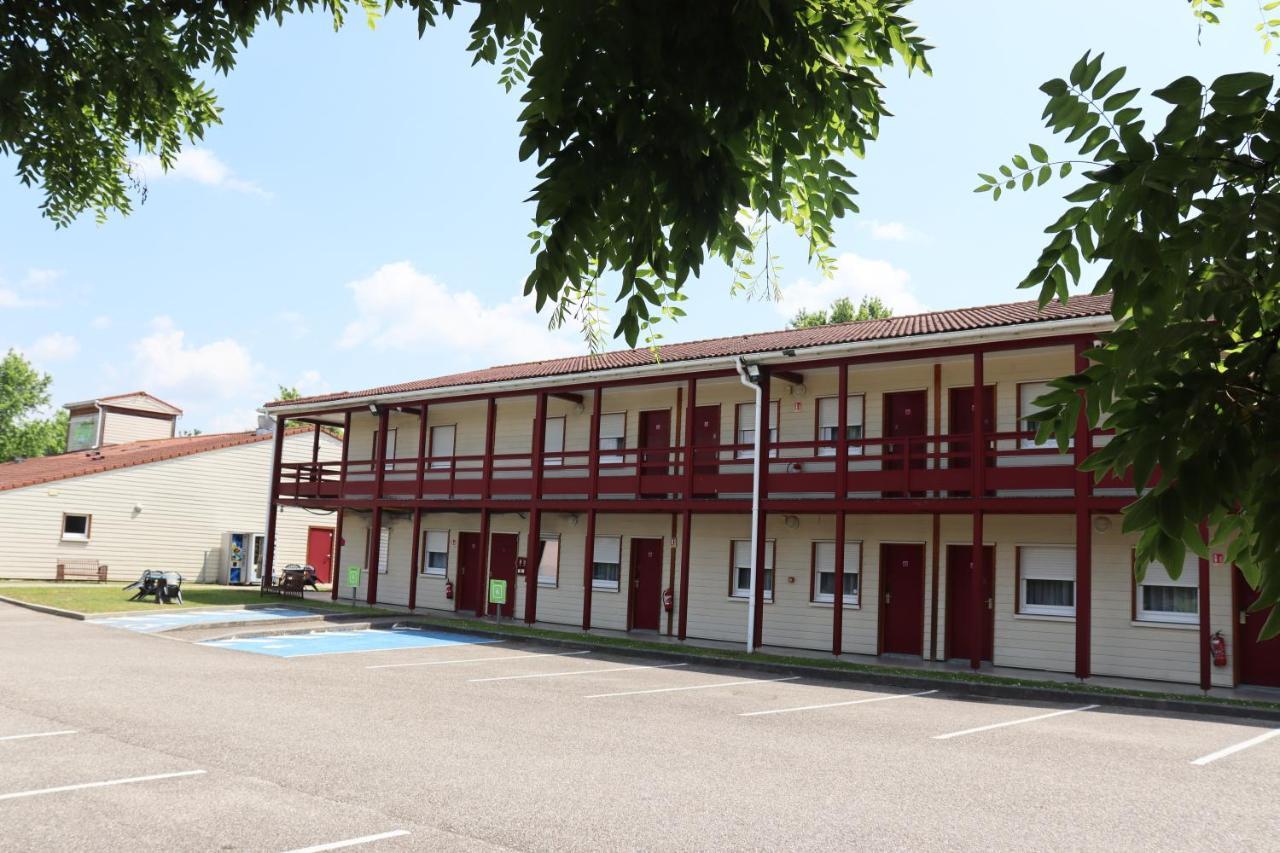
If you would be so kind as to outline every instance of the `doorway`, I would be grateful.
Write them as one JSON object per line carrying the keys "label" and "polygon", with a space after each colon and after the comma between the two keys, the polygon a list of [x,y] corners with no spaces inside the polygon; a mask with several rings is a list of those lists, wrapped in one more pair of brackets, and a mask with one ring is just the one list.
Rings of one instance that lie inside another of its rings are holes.
{"label": "doorway", "polygon": [[639,423],[640,473],[644,475],[663,475],[667,473],[669,461],[669,451],[671,444],[671,410],[641,411]]}
{"label": "doorway", "polygon": [[316,572],[316,578],[319,583],[330,583],[332,575],[332,570],[334,535],[334,528],[318,527],[310,527],[308,530],[306,552],[306,563],[312,566]]}
{"label": "doorway", "polygon": [[[946,550],[947,622],[945,655],[949,659],[972,659],[972,645],[974,634],[973,616],[971,607],[972,545],[950,544]],[[980,629],[982,646],[980,660],[993,661],[994,633],[994,546],[983,546],[982,598],[984,604],[982,614],[983,624]]]}
{"label": "doorway", "polygon": [[881,627],[881,652],[885,654],[923,655],[924,605],[924,562],[925,548],[924,544],[884,543],[880,549],[881,591],[880,619]]}
{"label": "doorway", "polygon": [[480,567],[481,559],[481,540],[478,532],[460,532],[459,537],[459,549],[457,573],[457,594],[456,609],[474,612],[479,616],[483,599],[481,592],[484,580]]}
{"label": "doorway", "polygon": [[1236,636],[1238,666],[1238,681],[1242,684],[1257,686],[1280,687],[1280,637],[1264,641],[1257,639],[1271,611],[1248,612],[1249,607],[1258,599],[1258,593],[1249,586],[1238,569],[1233,568],[1236,607],[1238,612]]}
{"label": "doorway", "polygon": [[[948,455],[946,466],[950,469],[969,469],[971,465],[970,456],[973,446],[967,437],[972,436],[972,419],[974,404],[974,391],[972,386],[949,388],[948,409],[947,449]],[[987,384],[983,391],[983,433],[988,436],[994,431],[995,387]],[[948,496],[967,497],[971,493],[966,490],[948,490]]]}
{"label": "doorway", "polygon": [[663,559],[663,540],[659,538],[631,538],[630,582],[631,598],[630,602],[631,620],[631,630],[659,630]]}
{"label": "doorway", "polygon": [[[519,546],[519,535],[514,533],[491,533],[489,564],[489,580],[507,580],[507,602],[501,606],[501,616],[506,617],[513,617],[515,612],[516,570]],[[499,605],[487,604],[488,595],[484,595],[487,615],[497,615]],[[482,595],[486,589],[482,587]],[[537,571],[536,566],[531,570]]]}
{"label": "doorway", "polygon": [[[883,470],[903,470],[903,457],[908,451],[909,443],[906,439],[924,437],[927,432],[927,392],[923,390],[886,392],[883,398],[883,436],[886,441],[883,447],[884,460],[882,466]],[[909,466],[913,469],[924,468],[926,447],[911,447],[912,457]],[[906,493],[899,491],[884,492],[886,497],[903,497]],[[912,497],[923,496],[924,492],[912,492]]]}
{"label": "doorway", "polygon": [[[695,476],[713,475],[718,473],[718,464],[720,437],[721,417],[719,404],[701,405],[695,407],[692,434],[692,442],[695,447],[693,454],[694,472]],[[695,491],[694,497],[715,497],[717,492],[699,492]]]}

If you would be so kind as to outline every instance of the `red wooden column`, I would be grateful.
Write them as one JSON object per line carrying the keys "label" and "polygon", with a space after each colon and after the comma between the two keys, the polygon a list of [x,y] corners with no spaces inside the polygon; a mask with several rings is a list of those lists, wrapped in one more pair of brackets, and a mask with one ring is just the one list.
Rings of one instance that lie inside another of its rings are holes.
{"label": "red wooden column", "polygon": [[271,585],[275,550],[278,512],[276,504],[278,498],[283,448],[285,439],[286,421],[282,416],[276,419],[273,441],[271,477],[265,535],[263,563],[263,586]]}
{"label": "red wooden column", "polygon": [[[475,614],[478,618],[486,613],[487,593],[487,568],[490,534],[490,511],[486,508],[482,508],[480,512],[480,528],[479,532],[480,544],[478,564],[477,570],[480,574],[479,593],[476,597]],[[455,603],[460,596],[460,592],[455,595]]]}
{"label": "red wooden column", "polygon": [[344,579],[340,572],[343,541],[343,532],[345,509],[339,508],[336,513],[336,519],[334,537],[334,555],[331,567],[331,600],[337,600],[341,583]]}
{"label": "red wooden column", "polygon": [[[769,426],[771,409],[770,378],[766,368],[761,366],[759,381],[761,405],[756,413],[759,444],[759,458],[755,460],[760,472],[755,499],[762,504],[768,494],[769,448]],[[767,514],[761,505],[753,534],[755,542],[755,578],[754,585],[755,619],[753,627],[753,647],[757,649],[762,645],[765,562],[767,551],[766,531]]]}
{"label": "red wooden column", "polygon": [[526,551],[526,573],[525,622],[532,625],[536,620],[536,610],[538,565],[540,561],[540,504],[542,496],[547,391],[537,393],[532,443],[532,480],[531,485],[532,503],[529,515],[529,530]]}
{"label": "red wooden column", "polygon": [[[351,429],[351,412],[347,410],[344,414],[344,421],[339,470],[339,499],[345,498],[345,490],[349,453]],[[339,508],[337,526],[335,532],[337,562],[340,562],[342,542],[342,530],[344,511]],[[332,569],[331,600],[337,600],[339,591],[339,568],[336,564]]]}
{"label": "red wooden column", "polygon": [[596,510],[592,508],[587,510],[587,519],[584,548],[582,630],[587,631],[591,630],[592,607],[593,572],[596,520]]}
{"label": "red wooden column", "polygon": [[833,630],[832,641],[832,655],[839,656],[842,652],[843,624],[843,583],[845,572],[845,556],[846,514],[843,508],[837,510],[835,521],[835,548],[833,610],[832,625]]}
{"label": "red wooden column", "polygon": [[[1211,686],[1211,664],[1209,646],[1211,632],[1210,595],[1210,562],[1208,558],[1200,557],[1198,563],[1199,608],[1200,612],[1199,625],[1199,654],[1200,686],[1203,691],[1208,691]],[[1207,524],[1202,522],[1200,526],[1201,539],[1208,545],[1209,540],[1209,532]]]}
{"label": "red wooden column", "polygon": [[376,449],[375,460],[373,498],[374,502],[370,530],[367,568],[369,579],[367,586],[367,602],[372,605],[376,603],[378,576],[377,567],[380,555],[380,534],[382,523],[382,508],[380,504],[385,476],[389,416],[390,410],[385,407],[379,407],[378,422],[375,444]]}
{"label": "red wooden column", "polygon": [[685,430],[683,459],[684,489],[683,497],[685,501],[691,500],[694,493],[694,443],[697,382],[695,378],[689,378],[686,384],[686,399],[684,423]]}
{"label": "red wooden column", "polygon": [[[496,398],[490,397],[487,402],[486,430],[482,466],[482,498],[487,501],[491,496],[491,488],[493,469],[493,457],[495,452],[496,430],[497,402]],[[487,538],[483,544],[484,549],[488,548]]]}
{"label": "red wooden column", "polygon": [[418,500],[422,500],[424,494],[425,474],[426,467],[425,458],[427,451],[427,438],[429,433],[428,418],[429,405],[424,401],[419,414],[419,427],[416,458],[415,473],[416,480],[415,495]]}
{"label": "red wooden column", "polygon": [[686,639],[687,631],[690,582],[691,540],[691,524],[693,515],[691,511],[687,509],[682,513],[680,549],[680,576],[679,601],[678,638],[682,640]]}
{"label": "red wooden column", "polygon": [[319,453],[321,434],[321,425],[318,421],[314,423],[314,428],[312,452],[312,477],[318,480],[318,473],[317,468],[319,461]]}
{"label": "red wooden column", "polygon": [[409,610],[413,610],[416,606],[417,584],[419,572],[421,517],[422,512],[420,507],[415,507],[413,513],[410,570],[410,581],[408,603]]}
{"label": "red wooden column", "polygon": [[[980,667],[983,647],[983,633],[986,622],[983,612],[986,605],[983,595],[984,559],[983,512],[979,510],[973,514],[973,537],[970,580],[970,602],[972,626],[970,666],[975,670]],[[973,480],[972,493],[980,506],[985,500],[986,438],[984,434],[984,351],[979,347],[973,354],[973,402],[970,449]]]}
{"label": "red wooden column", "polygon": [[588,467],[588,498],[592,507],[587,514],[587,525],[584,552],[583,604],[582,627],[584,631],[590,630],[592,613],[593,572],[596,513],[594,506],[598,493],[599,459],[599,426],[602,403],[602,386],[596,385],[592,390],[593,403],[589,426]]}
{"label": "red wooden column", "polygon": [[[1076,633],[1075,640],[1076,676],[1082,680],[1091,676],[1092,528],[1088,501],[1091,489],[1090,474],[1079,468],[1091,453],[1091,438],[1085,409],[1082,405],[1077,421],[1073,452],[1076,470],[1074,477],[1074,495],[1076,538]],[[1075,369],[1077,373],[1083,372],[1090,364],[1083,354],[1093,341],[1082,338],[1075,343]]]}

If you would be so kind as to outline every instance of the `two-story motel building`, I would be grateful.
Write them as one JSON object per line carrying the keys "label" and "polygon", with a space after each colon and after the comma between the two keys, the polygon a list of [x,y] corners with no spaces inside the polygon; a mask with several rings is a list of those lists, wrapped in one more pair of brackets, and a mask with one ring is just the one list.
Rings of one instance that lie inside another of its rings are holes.
{"label": "two-story motel building", "polygon": [[[1119,512],[1133,496],[1131,484],[1113,478],[1097,483],[1074,467],[1107,436],[1097,429],[1063,454],[1053,445],[1036,445],[1030,414],[1047,381],[1074,372],[1097,337],[1114,327],[1108,297],[1081,297],[1044,307],[1019,303],[694,342],[499,367],[391,386],[268,404],[275,416],[345,428],[340,458],[275,464],[275,504],[336,510],[340,548],[335,577],[362,566],[359,594],[366,602],[485,615],[487,580],[506,579],[514,593],[502,614],[536,622],[861,655],[999,666],[1226,686],[1245,684],[1280,686],[1280,641],[1255,642],[1264,614],[1244,614],[1253,594],[1220,555],[1189,561],[1176,581],[1157,565],[1137,584],[1132,569],[1134,537],[1122,533]],[[1211,667],[1208,640],[1220,630],[1228,641],[1228,666]]]}

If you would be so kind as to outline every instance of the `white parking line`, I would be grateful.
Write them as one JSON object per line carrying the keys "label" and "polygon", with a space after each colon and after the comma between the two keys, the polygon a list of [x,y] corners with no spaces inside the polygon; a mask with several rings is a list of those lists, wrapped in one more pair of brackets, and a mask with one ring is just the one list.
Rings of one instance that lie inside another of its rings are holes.
{"label": "white parking line", "polygon": [[470,683],[475,683],[566,676],[652,669],[673,668],[687,666],[687,662],[661,665],[634,665],[586,670],[528,674],[468,679]]}
{"label": "white parking line", "polygon": [[61,730],[56,731],[0,736],[0,741],[7,741],[54,736],[76,734],[77,730]]}
{"label": "white parking line", "polygon": [[206,770],[192,770],[171,773],[159,774],[69,785],[56,787],[0,794],[0,801],[70,791],[158,780],[206,774]]}
{"label": "white parking line", "polygon": [[320,853],[318,852],[345,848],[392,838],[406,836],[410,834],[408,830],[396,830],[392,831],[335,842],[292,850],[286,853]]}
{"label": "white parking line", "polygon": [[756,679],[676,687],[661,688],[588,695],[584,698],[592,699],[673,692],[695,690],[710,689],[724,687],[752,685],[798,680],[800,676],[785,677],[769,679]]}
{"label": "white parking line", "polygon": [[1191,761],[1193,765],[1202,766],[1264,742],[1274,737],[1280,736],[1280,729],[1274,729],[1247,740],[1225,748],[1218,751]]}
{"label": "white parking line", "polygon": [[538,653],[517,655],[429,661],[374,665],[367,666],[366,669],[380,669],[453,664],[476,663],[492,661],[501,661],[520,660],[534,658],[559,657],[590,654],[588,650],[559,653]]}
{"label": "white parking line", "polygon": [[1094,703],[1083,707],[1058,711],[1040,715],[1003,722],[934,736],[933,739],[948,739],[960,736],[982,732],[1000,728],[1032,722],[1094,709],[1100,707]]}
{"label": "white parking line", "polygon": [[881,696],[848,701],[768,710],[741,713],[737,715],[746,717],[779,714],[785,713],[832,708],[909,698],[933,694],[938,692],[936,689],[922,692]]}

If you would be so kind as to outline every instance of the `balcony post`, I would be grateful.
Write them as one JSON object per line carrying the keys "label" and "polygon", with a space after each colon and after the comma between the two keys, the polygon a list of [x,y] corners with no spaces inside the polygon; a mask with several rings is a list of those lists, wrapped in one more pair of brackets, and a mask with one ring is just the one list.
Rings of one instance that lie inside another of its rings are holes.
{"label": "balcony post", "polygon": [[[482,498],[487,501],[491,497],[496,433],[497,401],[495,397],[489,397],[487,404],[486,431],[482,465]],[[486,535],[482,550],[487,550],[488,544]]]}
{"label": "balcony post", "polygon": [[845,557],[846,513],[842,508],[836,510],[835,525],[835,540],[834,570],[832,655],[837,657],[842,654],[843,624],[843,584],[845,572]]}
{"label": "balcony post", "polygon": [[334,534],[334,543],[333,558],[331,562],[331,600],[337,601],[339,594],[342,550],[343,546],[343,534],[345,509],[339,508],[336,512],[336,520]]}
{"label": "balcony post", "polygon": [[683,456],[684,492],[683,498],[687,502],[692,499],[694,492],[694,426],[695,420],[697,383],[696,378],[689,378],[686,384],[686,400],[684,446]]}
{"label": "balcony post", "polygon": [[539,505],[542,499],[542,488],[547,400],[547,391],[537,393],[532,439],[531,506],[529,517],[529,531],[526,552],[526,587],[524,620],[528,625],[536,622],[537,585],[538,567],[541,552],[540,533],[540,512]]}
{"label": "balcony post", "polygon": [[[344,421],[339,470],[339,500],[345,498],[345,490],[349,453],[351,429],[351,412],[347,410],[344,414]],[[335,551],[340,560],[342,544],[342,532],[344,513],[344,509],[339,509],[335,535],[336,542]],[[331,588],[331,600],[337,600],[339,591],[339,566],[335,565],[332,569]]]}
{"label": "balcony post", "polygon": [[[770,379],[767,369],[761,366],[759,380],[761,405],[756,413],[756,439],[757,457],[755,461],[759,472],[756,484],[755,502],[758,507],[769,494],[768,481],[770,450],[770,415],[772,409]],[[767,545],[766,534],[767,514],[761,506],[753,520],[754,572],[754,606],[755,616],[752,628],[752,648],[758,650],[763,642],[763,611]]]}
{"label": "balcony post", "polygon": [[678,634],[680,640],[686,640],[687,630],[690,583],[691,533],[692,512],[687,509],[683,512],[681,524],[680,557],[680,572]]}
{"label": "balcony post", "polygon": [[[1198,560],[1199,654],[1200,689],[1207,692],[1211,687],[1210,646],[1211,627],[1210,586],[1211,582],[1209,558],[1202,557]],[[1208,525],[1203,521],[1199,528],[1201,537],[1207,546],[1210,540]]]}
{"label": "balcony post", "polygon": [[[480,512],[480,550],[477,570],[480,576],[476,598],[475,615],[480,618],[487,613],[487,568],[490,534],[490,514],[488,508],[482,508]],[[460,588],[455,594],[455,610],[461,597]]]}
{"label": "balcony post", "polygon": [[428,403],[423,402],[419,415],[419,427],[416,456],[415,475],[416,480],[415,493],[416,499],[421,501],[424,495],[425,475],[425,460],[429,427],[428,422],[428,414],[429,408]]}
{"label": "balcony post", "polygon": [[312,451],[312,477],[318,477],[319,452],[321,435],[321,426],[318,421],[314,423],[314,429]]}
{"label": "balcony post", "polygon": [[593,572],[596,520],[596,511],[593,507],[587,510],[587,520],[584,547],[583,592],[582,631],[589,631],[591,627],[592,611]]}
{"label": "balcony post", "polygon": [[602,385],[596,385],[592,391],[593,402],[592,411],[589,427],[588,470],[589,485],[588,492],[588,498],[593,501],[598,497],[599,485],[599,435],[603,390]]}
{"label": "balcony post", "polygon": [[[980,669],[983,647],[983,637],[986,621],[984,614],[983,580],[985,576],[983,538],[983,512],[979,510],[973,513],[973,537],[970,572],[970,612],[971,616],[970,665],[973,670]],[[984,390],[985,386],[984,369],[984,351],[980,347],[973,353],[973,397],[970,450],[970,461],[972,472],[973,496],[980,507],[985,496],[986,439],[984,433]]]}
{"label": "balcony post", "polygon": [[390,409],[385,407],[379,407],[377,430],[375,440],[375,463],[373,499],[376,501],[382,499],[385,476],[387,455],[387,446]]}
{"label": "balcony post", "polygon": [[380,561],[381,551],[380,533],[382,528],[382,508],[375,504],[371,514],[369,532],[369,540],[367,550],[366,570],[368,574],[366,601],[371,605],[376,604],[376,600],[378,581],[378,565]]}
{"label": "balcony post", "polygon": [[421,507],[415,507],[413,512],[410,569],[410,579],[408,603],[408,607],[411,611],[416,608],[417,586],[419,571],[421,527],[421,518],[422,512]]}
{"label": "balcony post", "polygon": [[[1091,489],[1090,474],[1079,469],[1090,453],[1089,426],[1084,406],[1082,406],[1077,421],[1073,452],[1075,465],[1074,494],[1076,533],[1076,604],[1075,641],[1076,677],[1085,679],[1091,676],[1092,532],[1089,498]],[[1087,370],[1088,360],[1083,354],[1092,342],[1082,339],[1075,342],[1075,369],[1077,373]]]}
{"label": "balcony post", "polygon": [[374,504],[371,518],[368,569],[367,602],[371,605],[376,603],[378,580],[378,565],[380,553],[380,535],[382,524],[382,509],[379,503],[382,497],[385,474],[389,418],[390,410],[386,407],[379,407],[377,431],[375,441],[376,445],[373,498]]}
{"label": "balcony post", "polygon": [[843,363],[839,365],[838,388],[838,417],[836,459],[836,491],[837,507],[847,500],[848,492],[847,482],[848,478],[848,365]]}
{"label": "balcony post", "polygon": [[275,423],[273,438],[271,477],[265,529],[262,583],[264,587],[271,585],[273,569],[278,515],[277,506],[283,449],[285,438],[285,421],[283,417],[278,417]]}

